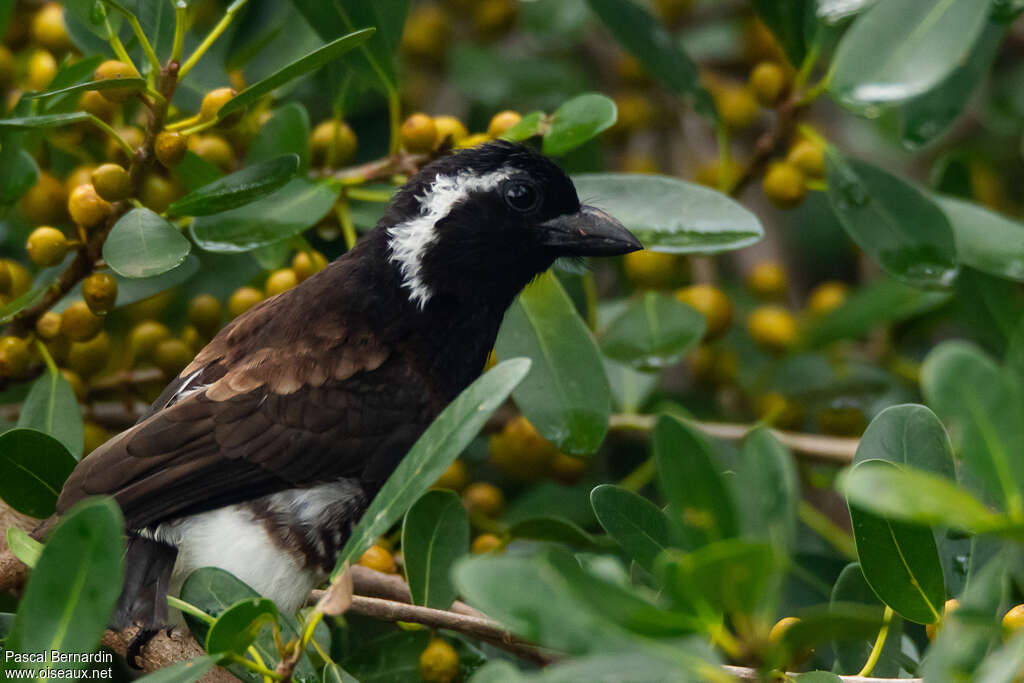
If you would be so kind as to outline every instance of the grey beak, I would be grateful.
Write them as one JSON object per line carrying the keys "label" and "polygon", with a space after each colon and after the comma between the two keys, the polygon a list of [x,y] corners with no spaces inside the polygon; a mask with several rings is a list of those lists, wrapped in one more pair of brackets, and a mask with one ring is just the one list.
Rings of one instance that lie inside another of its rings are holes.
{"label": "grey beak", "polygon": [[583,205],[577,213],[564,215],[541,224],[540,229],[543,233],[541,239],[543,245],[554,248],[562,254],[580,256],[611,256],[624,254],[643,249],[641,242],[617,220],[605,212],[592,206]]}

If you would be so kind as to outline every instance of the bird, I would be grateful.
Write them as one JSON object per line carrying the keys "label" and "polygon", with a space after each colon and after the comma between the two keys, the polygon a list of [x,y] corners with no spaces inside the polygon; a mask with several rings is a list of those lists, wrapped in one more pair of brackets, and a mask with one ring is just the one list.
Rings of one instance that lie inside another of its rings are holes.
{"label": "bird", "polygon": [[353,527],[389,475],[441,410],[482,373],[505,313],[520,291],[561,257],[614,256],[643,248],[638,239],[609,214],[580,202],[571,179],[552,161],[524,144],[496,141],[448,154],[430,162],[397,191],[383,217],[353,248],[295,287],[266,300],[228,323],[167,387],[135,425],[103,444],[79,463],[62,487],[55,515],[36,531],[40,538],[77,502],[96,495],[112,496],[124,514],[126,529],[125,580],[110,626],[151,633],[173,625],[165,595],[177,595],[187,574],[201,567],[221,567],[276,603],[282,612],[293,613],[304,604],[312,588],[330,572]]}

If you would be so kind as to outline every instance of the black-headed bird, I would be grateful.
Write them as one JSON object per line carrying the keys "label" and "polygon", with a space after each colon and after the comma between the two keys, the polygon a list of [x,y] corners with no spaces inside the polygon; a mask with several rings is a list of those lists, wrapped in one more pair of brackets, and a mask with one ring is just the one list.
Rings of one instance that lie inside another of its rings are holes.
{"label": "black-headed bird", "polygon": [[[296,287],[267,300],[230,322],[167,387],[140,422],[86,456],[65,483],[54,520],[85,496],[111,495],[123,511],[128,531],[125,583],[112,625],[121,629],[136,624],[149,631],[169,625],[167,593],[176,594],[186,576],[196,568],[212,566],[227,570],[291,614],[304,603],[312,587],[330,571],[354,524],[397,464],[440,411],[481,373],[505,312],[520,290],[561,256],[618,255],[642,248],[636,238],[608,214],[580,203],[572,182],[554,163],[520,144],[493,142],[432,161],[399,190],[383,219],[350,251]],[[43,536],[53,519],[38,530]]]}

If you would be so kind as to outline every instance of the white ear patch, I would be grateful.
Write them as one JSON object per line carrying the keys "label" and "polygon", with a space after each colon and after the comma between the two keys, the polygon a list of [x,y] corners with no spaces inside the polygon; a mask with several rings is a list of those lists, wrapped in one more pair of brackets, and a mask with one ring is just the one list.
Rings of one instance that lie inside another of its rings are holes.
{"label": "white ear patch", "polygon": [[390,260],[399,267],[403,280],[403,286],[410,290],[410,300],[422,310],[433,294],[422,278],[422,260],[427,248],[438,238],[434,226],[449,214],[452,208],[475,192],[492,190],[511,175],[511,170],[506,168],[481,176],[468,169],[453,176],[437,175],[429,188],[417,198],[420,204],[420,215],[389,228]]}

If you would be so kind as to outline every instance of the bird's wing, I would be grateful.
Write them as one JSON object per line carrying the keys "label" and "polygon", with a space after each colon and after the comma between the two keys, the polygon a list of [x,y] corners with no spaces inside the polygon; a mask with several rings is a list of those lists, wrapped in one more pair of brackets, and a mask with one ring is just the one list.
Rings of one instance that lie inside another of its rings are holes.
{"label": "bird's wing", "polygon": [[378,345],[369,335],[334,336],[333,347],[254,348],[253,344],[212,344],[173,382],[148,417],[85,458],[68,479],[58,502],[58,515],[87,495],[112,494],[122,508],[129,528],[142,528],[172,518],[255,498],[272,492],[348,476],[360,478],[372,484],[384,479],[436,413],[435,401],[401,356]]}

